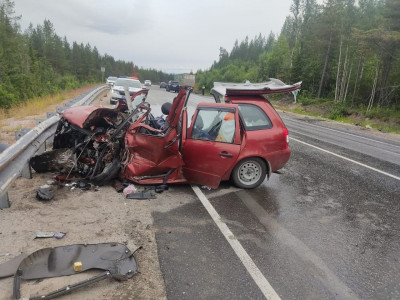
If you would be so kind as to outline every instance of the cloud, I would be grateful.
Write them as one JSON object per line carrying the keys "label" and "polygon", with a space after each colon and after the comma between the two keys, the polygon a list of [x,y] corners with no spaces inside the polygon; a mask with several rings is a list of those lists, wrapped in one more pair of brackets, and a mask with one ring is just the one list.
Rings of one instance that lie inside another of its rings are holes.
{"label": "cloud", "polygon": [[267,37],[271,30],[278,35],[289,11],[291,0],[272,1],[262,0],[206,0],[198,1],[176,0],[119,0],[115,1],[95,0],[65,0],[61,1],[49,0],[17,0],[15,4],[16,15],[22,15],[21,24],[23,28],[27,28],[30,22],[35,26],[47,19],[53,24],[56,34],[62,37],[66,36],[70,44],[74,41],[85,44],[89,43],[92,47],[96,47],[102,55],[106,53],[118,60],[133,61],[136,65],[145,67],[165,70],[174,69],[196,70],[209,68],[218,57],[220,46],[230,51],[236,40],[241,41],[247,36],[251,39],[261,34]]}

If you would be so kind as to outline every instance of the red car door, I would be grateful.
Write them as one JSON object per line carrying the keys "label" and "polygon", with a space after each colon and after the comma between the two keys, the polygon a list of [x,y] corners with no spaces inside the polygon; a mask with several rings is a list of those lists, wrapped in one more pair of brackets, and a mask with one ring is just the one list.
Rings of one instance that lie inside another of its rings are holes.
{"label": "red car door", "polygon": [[183,169],[183,174],[189,182],[208,186],[212,188],[217,188],[224,177],[227,177],[237,161],[241,148],[241,141],[239,119],[238,106],[233,104],[223,104],[217,103],[213,104],[207,103],[200,103],[194,113],[190,127],[188,128],[186,114],[183,118],[182,131],[182,144],[181,148],[184,164]]}

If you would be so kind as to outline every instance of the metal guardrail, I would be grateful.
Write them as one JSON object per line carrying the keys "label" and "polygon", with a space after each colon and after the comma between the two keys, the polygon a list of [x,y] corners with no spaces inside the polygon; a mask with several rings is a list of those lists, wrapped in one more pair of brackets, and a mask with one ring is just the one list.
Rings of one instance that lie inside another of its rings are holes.
{"label": "metal guardrail", "polygon": [[[59,114],[56,114],[41,122],[35,127],[22,136],[12,145],[0,154],[0,208],[5,208],[9,207],[8,190],[13,182],[19,177],[28,164],[29,171],[30,173],[29,162],[30,158],[45,144],[46,140],[50,138],[54,135],[60,116]],[[77,102],[72,100],[62,108],[58,107],[57,109],[57,113],[61,113],[66,108],[91,104],[97,96],[109,87],[104,85],[97,88],[84,97],[83,99]]]}

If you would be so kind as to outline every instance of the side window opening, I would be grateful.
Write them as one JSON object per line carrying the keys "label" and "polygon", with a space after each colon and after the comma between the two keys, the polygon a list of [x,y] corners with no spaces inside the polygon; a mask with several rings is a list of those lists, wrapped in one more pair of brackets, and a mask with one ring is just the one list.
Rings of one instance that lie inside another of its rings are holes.
{"label": "side window opening", "polygon": [[259,130],[268,129],[272,128],[272,123],[269,118],[263,110],[257,106],[252,104],[239,104],[239,113],[245,127],[246,131]]}
{"label": "side window opening", "polygon": [[194,123],[192,133],[190,138],[228,143],[233,143],[235,132],[235,113],[228,111],[208,110],[199,110],[199,112]]}

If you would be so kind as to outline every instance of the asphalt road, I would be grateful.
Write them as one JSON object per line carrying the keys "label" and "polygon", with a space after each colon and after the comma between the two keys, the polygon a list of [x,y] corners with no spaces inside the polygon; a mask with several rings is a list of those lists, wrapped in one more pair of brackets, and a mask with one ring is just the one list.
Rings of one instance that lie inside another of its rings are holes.
{"label": "asphalt road", "polygon": [[[152,215],[154,220],[160,265],[169,299],[384,299],[400,299],[400,217],[400,143],[376,137],[348,129],[333,128],[318,120],[292,118],[287,114],[281,114],[290,132],[291,160],[279,174],[274,174],[258,188],[253,190],[240,190],[226,183],[216,190],[210,190],[187,186],[172,186],[161,202],[154,202]],[[156,105],[172,99],[174,95],[153,85],[147,101]],[[192,95],[196,101],[208,100],[206,96]]]}

